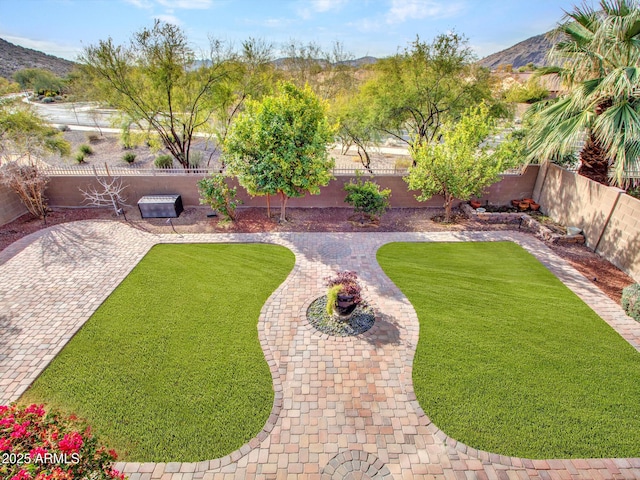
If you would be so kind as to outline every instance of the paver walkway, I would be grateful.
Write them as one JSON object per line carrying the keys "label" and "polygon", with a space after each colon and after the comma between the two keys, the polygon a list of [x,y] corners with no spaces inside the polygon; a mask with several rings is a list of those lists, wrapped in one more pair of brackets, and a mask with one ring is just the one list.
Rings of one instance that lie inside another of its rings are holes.
{"label": "paver walkway", "polygon": [[[432,424],[415,401],[411,380],[411,365],[418,337],[418,321],[413,307],[382,271],[375,259],[376,248],[391,241],[515,241],[531,252],[639,350],[640,328],[619,307],[534,237],[514,232],[394,233],[326,233],[153,235],[117,222],[85,221],[53,227],[41,232],[8,253],[0,253],[0,403],[10,402],[19,396],[143,256],[155,243],[236,242],[272,242],[288,247],[297,255],[295,269],[264,305],[259,322],[260,340],[274,377],[275,403],[264,431],[239,450],[223,458],[195,463],[119,463],[115,467],[128,473],[132,480],[164,479],[173,480],[228,478],[306,478],[339,479],[394,478],[501,479],[640,478],[640,459],[553,460],[533,461],[496,455],[469,448],[449,438]],[[366,287],[365,297],[378,311],[373,329],[358,337],[336,338],[321,334],[306,322],[305,308],[325,291],[322,279],[340,269],[356,270]]]}

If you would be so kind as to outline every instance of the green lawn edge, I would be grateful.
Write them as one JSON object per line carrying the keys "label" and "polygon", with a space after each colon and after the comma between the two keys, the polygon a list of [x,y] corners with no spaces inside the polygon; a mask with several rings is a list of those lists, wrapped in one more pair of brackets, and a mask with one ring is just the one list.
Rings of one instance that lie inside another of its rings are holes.
{"label": "green lawn edge", "polygon": [[393,243],[382,246],[377,253],[378,264],[406,296],[415,309],[420,323],[420,334],[413,365],[413,385],[419,404],[432,421],[449,436],[474,448],[504,455],[535,459],[640,457],[640,354],[525,249],[512,242],[468,242],[464,243]]}
{"label": "green lawn edge", "polygon": [[272,377],[258,338],[258,316],[267,299],[287,278],[295,263],[295,255],[285,247],[269,244],[160,244],[153,247],[97,310],[20,399],[20,403],[42,403],[87,420],[100,440],[118,451],[121,460],[145,462],[193,462],[222,457],[239,448],[262,430],[271,412],[274,396]]}

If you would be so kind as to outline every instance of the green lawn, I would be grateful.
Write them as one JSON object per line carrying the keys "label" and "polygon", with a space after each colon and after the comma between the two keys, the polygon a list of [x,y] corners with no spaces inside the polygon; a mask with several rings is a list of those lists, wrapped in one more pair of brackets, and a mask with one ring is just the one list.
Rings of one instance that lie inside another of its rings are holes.
{"label": "green lawn", "polygon": [[530,254],[515,243],[396,243],[383,246],[376,254],[380,265],[413,304],[420,320],[420,336],[413,368],[413,383],[419,403],[434,423],[450,436],[473,447],[501,454],[533,458],[640,457],[640,354],[636,351]]}
{"label": "green lawn", "polygon": [[258,341],[257,324],[260,310],[269,296],[285,279],[294,265],[294,254],[284,247],[264,244],[194,244],[188,245],[156,245],[143,259],[102,305],[24,395],[19,402],[44,402],[88,420],[101,441],[118,451],[121,459],[132,461],[198,461],[223,456],[238,448],[260,432],[269,416],[274,398],[271,374]]}

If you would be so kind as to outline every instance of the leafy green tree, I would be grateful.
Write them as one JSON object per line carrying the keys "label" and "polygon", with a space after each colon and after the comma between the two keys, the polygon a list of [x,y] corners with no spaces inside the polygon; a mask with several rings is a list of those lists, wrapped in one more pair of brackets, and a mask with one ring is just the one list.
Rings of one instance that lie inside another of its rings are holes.
{"label": "leafy green tree", "polygon": [[129,45],[116,46],[111,39],[86,48],[80,58],[86,73],[90,75],[97,88],[93,91],[100,94],[102,99],[128,116],[131,122],[137,124],[142,130],[151,129],[159,136],[165,148],[185,168],[189,168],[190,147],[195,133],[208,128],[214,107],[216,88],[229,74],[227,61],[230,55],[220,42],[211,41],[209,59],[198,62],[183,31],[177,26],[157,21],[151,29],[145,28],[135,34]]}
{"label": "leafy green tree", "polygon": [[239,113],[243,111],[245,103],[248,99],[259,100],[268,94],[272,94],[276,83],[276,74],[273,63],[273,45],[259,39],[250,38],[243,42],[240,56],[228,62],[228,74],[217,86],[213,102],[214,113],[213,120],[213,133],[217,141],[217,145],[223,145],[233,122]]}
{"label": "leafy green tree", "polygon": [[65,80],[56,75],[48,70],[36,68],[28,68],[26,69],[22,69],[14,73],[13,77],[23,90],[32,90],[40,95],[48,95],[60,94],[63,90],[66,84]]}
{"label": "leafy green tree", "polygon": [[21,201],[32,215],[46,221],[48,209],[45,193],[48,177],[39,166],[38,159],[46,152],[55,152],[67,156],[70,152],[70,145],[61,136],[59,131],[49,126],[39,117],[21,103],[0,103],[0,166],[0,181],[17,194]]}
{"label": "leafy green tree", "polygon": [[360,173],[357,172],[355,182],[351,181],[347,184],[345,184],[344,189],[348,194],[345,198],[345,202],[353,206],[356,213],[360,213],[367,217],[372,221],[377,219],[384,214],[389,206],[389,198],[391,195],[391,189],[380,190],[380,185],[370,180],[363,181]]}
{"label": "leafy green tree", "polygon": [[362,166],[372,173],[369,149],[380,142],[380,132],[373,121],[367,99],[364,95],[355,92],[352,94],[345,93],[333,99],[330,105],[330,118],[337,126],[337,138],[341,141],[344,153],[354,144],[358,153]]}
{"label": "leafy green tree", "polygon": [[540,83],[540,79],[536,77],[531,77],[525,84],[515,83],[505,92],[505,102],[522,103],[534,103],[538,101],[543,100],[549,96],[549,91]]}
{"label": "leafy green tree", "polygon": [[12,82],[7,79],[3,77],[0,77],[0,95],[4,95],[14,93],[20,92],[20,85],[16,82]]}
{"label": "leafy green tree", "polygon": [[492,102],[491,83],[489,71],[474,64],[475,58],[465,38],[455,33],[438,35],[431,43],[422,42],[418,37],[404,52],[378,62],[375,66],[375,75],[363,87],[363,92],[373,112],[373,121],[380,131],[415,147],[433,141],[439,137],[441,124],[446,121],[457,120],[465,109],[483,101]]}
{"label": "leafy green tree", "polygon": [[558,73],[569,89],[566,94],[530,110],[532,125],[529,146],[529,160],[547,161],[573,153],[580,144],[580,165],[578,173],[603,184],[609,184],[609,171],[612,166],[612,182],[618,185],[625,185],[625,171],[640,171],[640,5],[637,0],[602,0],[598,10],[584,4],[568,13],[555,31],[559,41],[550,52],[550,61],[561,68],[545,69],[543,73]]}
{"label": "leafy green tree", "polygon": [[283,48],[285,57],[282,61],[281,75],[288,81],[301,88],[309,85],[315,94],[325,101],[351,90],[356,83],[355,74],[356,69],[350,63],[354,56],[345,50],[343,44],[335,41],[329,51],[322,49],[315,41],[304,44],[292,39]]}
{"label": "leafy green tree", "polygon": [[456,198],[460,200],[468,200],[473,196],[480,196],[485,188],[498,180],[500,173],[511,165],[505,163],[506,156],[490,150],[485,141],[495,130],[487,106],[483,104],[478,107],[468,109],[457,123],[449,122],[442,126],[442,142],[429,142],[414,146],[411,151],[415,164],[410,170],[406,180],[410,189],[421,191],[416,198],[420,201],[425,201],[436,195],[444,196],[445,222],[450,222],[453,202]]}
{"label": "leafy green tree", "polygon": [[237,192],[236,188],[230,188],[227,183],[223,174],[213,174],[209,177],[205,177],[198,182],[198,187],[201,198],[199,203],[208,205],[214,210],[220,212],[225,218],[225,220],[236,221],[236,215],[235,211],[240,201],[235,199]]}
{"label": "leafy green tree", "polygon": [[245,107],[232,126],[224,146],[225,158],[230,172],[236,175],[241,185],[252,195],[281,195],[280,221],[286,221],[286,205],[288,198],[304,196],[306,192],[317,195],[320,186],[328,185],[334,161],[329,158],[327,148],[333,137],[333,129],[327,121],[325,104],[307,87],[301,89],[287,82],[280,84],[279,94],[264,97],[261,101],[247,101]]}

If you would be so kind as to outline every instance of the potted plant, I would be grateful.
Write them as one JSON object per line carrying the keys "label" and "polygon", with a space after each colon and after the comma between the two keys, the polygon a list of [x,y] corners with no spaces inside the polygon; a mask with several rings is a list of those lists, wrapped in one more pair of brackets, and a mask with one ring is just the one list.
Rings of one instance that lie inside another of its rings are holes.
{"label": "potted plant", "polygon": [[343,319],[348,319],[358,305],[362,302],[362,298],[361,294],[362,288],[359,283],[356,272],[348,271],[342,271],[337,273],[334,277],[327,277],[325,286],[329,287],[327,298],[327,312],[338,316]]}

